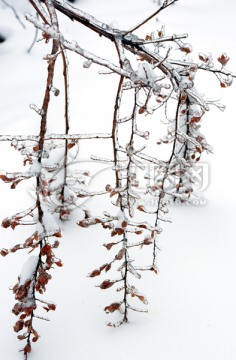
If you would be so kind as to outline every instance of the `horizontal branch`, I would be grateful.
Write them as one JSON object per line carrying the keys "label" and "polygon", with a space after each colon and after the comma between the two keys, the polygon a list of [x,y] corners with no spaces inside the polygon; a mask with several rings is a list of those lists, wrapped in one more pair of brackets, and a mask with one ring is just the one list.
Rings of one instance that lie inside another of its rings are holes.
{"label": "horizontal branch", "polygon": [[[67,3],[60,4],[57,0],[53,0],[53,3],[56,9],[61,12],[72,20],[75,20],[98,33],[100,36],[104,36],[114,42],[117,37],[120,37],[122,43],[125,48],[134,54],[138,55],[140,51],[146,53],[153,61],[161,64],[160,67],[162,71],[166,74],[173,73],[173,69],[172,65],[166,62],[161,56],[150,51],[144,47],[143,43],[143,39],[139,39],[138,36],[131,34],[137,27],[134,28],[128,31],[113,29],[106,24],[99,21],[90,15],[78,9]],[[62,43],[61,38],[60,41],[67,49],[74,51],[87,58],[99,64],[107,67],[113,71],[121,75],[129,78],[131,74],[128,72],[125,73],[124,69],[120,69],[113,64],[111,65],[114,67],[108,66],[108,61],[97,57],[90,53],[90,57],[84,56],[90,52],[88,52],[80,48],[79,47],[80,51],[67,47],[66,44]],[[31,21],[26,14],[26,19],[33,23],[37,27],[36,23],[33,21],[33,17],[31,15]],[[173,0],[168,4],[161,8],[165,8],[173,3],[178,0]],[[59,40],[54,37],[47,30],[40,28],[44,31],[53,37],[54,39]],[[175,77],[173,78],[177,77],[177,82],[180,81],[177,74],[171,74]],[[97,61],[92,59],[91,55],[97,59]],[[154,12],[150,18],[156,15]],[[161,10],[159,9],[157,13]],[[139,23],[138,27],[141,25]],[[103,60],[103,63],[100,61]]]}
{"label": "horizontal branch", "polygon": [[[166,164],[163,161],[159,160],[158,159],[148,155],[141,152],[136,154],[135,155],[135,156],[143,160],[145,160],[152,163],[159,165]],[[117,150],[121,152],[126,153],[126,150],[120,147]]]}
{"label": "horizontal branch", "polygon": [[73,43],[65,39],[61,34],[57,32],[51,27],[46,26],[30,14],[26,14],[25,16],[28,21],[32,23],[35,27],[41,30],[47,34],[53,39],[60,42],[60,43],[64,48],[77,53],[87,59],[90,60],[95,63],[103,66],[122,76],[129,78],[132,76],[129,72],[122,69],[109,61],[98,56],[86,50],[81,48],[77,43]]}
{"label": "horizontal branch", "polygon": [[55,0],[52,0],[54,7],[65,15],[69,17],[73,22],[75,20],[96,32],[100,35],[102,35],[112,40],[114,40],[115,32],[113,28],[112,28],[108,25],[96,19],[92,16],[88,14],[66,2],[61,3]]}
{"label": "horizontal branch", "polygon": [[197,64],[193,62],[184,61],[174,60],[169,59],[168,61],[170,64],[183,66],[186,67],[197,66],[198,69],[207,71],[215,73],[219,73],[227,76],[230,75],[235,78],[236,78],[236,74],[233,73],[223,68],[219,69],[217,69],[213,67],[206,67],[205,65]]}
{"label": "horizontal branch", "polygon": [[[145,44],[167,41],[174,41],[177,39],[186,38],[188,34],[169,36],[154,40],[146,41],[139,38],[131,33],[164,9],[177,1],[178,0],[173,0],[166,2],[153,14],[144,21],[128,31],[113,29],[108,25],[96,19],[90,15],[74,7],[68,3],[64,3],[62,4],[55,0],[52,1],[56,9],[61,12],[72,20],[75,20],[96,32],[101,36],[103,36],[113,41],[118,37],[120,38],[123,45],[126,49],[136,55],[141,55],[145,54],[153,63],[157,63],[159,68],[168,76],[174,78],[177,84],[181,81],[181,77],[172,65],[190,66],[196,64],[184,61],[176,61],[163,58],[158,54],[156,54],[144,46]],[[90,59],[94,62],[106,67],[122,76],[128,77],[129,78],[131,74],[125,74],[125,70],[120,68],[106,60],[99,58],[92,54],[76,46],[81,50],[78,51],[68,47],[67,48],[78,53],[88,59]],[[197,64],[197,67],[202,70],[209,71],[215,73],[220,73],[224,75],[231,75],[236,78],[236,74],[232,74],[231,72],[224,69],[220,69],[205,67],[201,64]],[[178,90],[176,86],[174,90]]]}
{"label": "horizontal branch", "polygon": [[173,41],[179,39],[187,38],[189,34],[177,35],[173,34],[175,35],[163,37],[157,39],[149,40],[134,39],[133,42],[135,44],[146,44],[159,43],[169,41]]}
{"label": "horizontal branch", "polygon": [[[110,133],[95,133],[93,134],[49,134],[45,136],[45,140],[77,140],[96,139],[108,139],[112,137]],[[39,136],[35,135],[0,135],[0,141],[11,141],[15,140],[20,141],[35,141],[35,142],[39,141]]]}

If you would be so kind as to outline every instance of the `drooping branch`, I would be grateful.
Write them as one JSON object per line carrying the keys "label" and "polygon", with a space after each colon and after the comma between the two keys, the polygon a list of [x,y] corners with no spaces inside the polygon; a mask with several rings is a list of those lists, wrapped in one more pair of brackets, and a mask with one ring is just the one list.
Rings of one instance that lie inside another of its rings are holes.
{"label": "drooping branch", "polygon": [[[142,271],[150,271],[158,273],[157,262],[158,238],[162,231],[162,223],[172,222],[167,216],[169,201],[176,199],[186,202],[193,194],[193,176],[190,169],[200,158],[203,151],[210,152],[211,148],[200,131],[200,124],[202,117],[212,104],[217,105],[215,101],[208,101],[196,91],[194,81],[197,71],[202,70],[215,73],[222,87],[230,86],[235,75],[224,69],[229,59],[225,53],[217,59],[221,65],[219,71],[212,63],[212,58],[205,54],[199,54],[199,62],[187,62],[185,55],[192,51],[191,45],[182,42],[188,35],[179,35],[165,36],[163,29],[140,38],[132,33],[177,0],[166,0],[161,7],[152,15],[127,31],[115,29],[67,3],[60,3],[54,0],[29,0],[37,12],[38,19],[26,14],[26,19],[43,32],[43,37],[46,42],[52,42],[52,52],[43,58],[48,61],[48,71],[42,107],[30,106],[41,118],[39,135],[0,135],[0,141],[11,141],[11,145],[25,157],[23,165],[31,165],[28,171],[14,173],[0,172],[0,178],[14,187],[22,180],[36,178],[36,199],[31,208],[16,214],[3,220],[2,226],[14,228],[19,225],[38,225],[33,234],[21,244],[0,251],[2,256],[24,249],[31,251],[38,250],[38,256],[31,256],[26,265],[31,271],[26,275],[24,266],[17,284],[13,289],[17,302],[12,312],[20,316],[14,328],[17,333],[27,327],[27,332],[18,336],[19,340],[27,340],[24,350],[25,360],[31,350],[31,341],[38,341],[38,334],[34,328],[34,318],[44,318],[36,314],[38,303],[43,304],[46,311],[55,310],[55,305],[36,297],[36,291],[42,295],[51,276],[48,271],[55,265],[62,266],[61,260],[56,258],[54,251],[59,245],[59,241],[51,239],[62,237],[60,227],[54,222],[53,215],[60,214],[60,218],[64,219],[70,209],[77,206],[85,217],[77,222],[80,227],[86,227],[99,225],[110,231],[110,236],[117,240],[104,244],[107,250],[115,247],[120,248],[113,258],[90,273],[88,277],[95,277],[108,272],[121,260],[118,270],[119,276],[114,279],[106,279],[98,286],[103,290],[118,285],[117,291],[122,298],[105,307],[106,313],[122,312],[121,320],[107,323],[111,326],[118,326],[128,321],[128,310],[147,312],[132,305],[130,299],[137,299],[146,305],[146,298],[131,282],[133,277],[140,280]],[[115,100],[111,133],[69,134],[69,106],[68,77],[69,67],[65,53],[66,49],[74,52],[88,60],[85,67],[89,67],[93,62],[120,76]],[[68,170],[68,150],[80,140],[91,140],[94,139],[110,139],[113,146],[113,156],[105,158],[99,155],[99,149],[90,158],[95,161],[110,164],[114,175],[114,183],[106,185],[105,189],[97,191],[86,187],[86,181],[91,178],[90,171],[77,169],[70,174]],[[84,49],[75,42],[66,40],[59,28],[56,10],[81,24],[112,42],[116,48],[119,66]],[[64,77],[65,129],[63,134],[47,134],[48,112],[52,94],[59,95],[59,91],[53,84],[55,67],[58,56],[62,56]],[[155,131],[143,130],[145,116],[151,115],[162,107],[163,112],[163,122],[168,124],[167,134],[157,140],[157,144],[171,144],[171,154],[168,160],[161,160],[158,155],[153,156],[147,149],[147,142],[150,136],[156,136]],[[105,195],[110,198],[113,208],[112,215],[104,210],[102,215],[93,216],[89,208],[83,203],[77,204],[78,199],[84,200]],[[136,265],[135,250],[144,248],[151,245],[151,260],[146,264]],[[128,113],[122,114],[124,100],[127,93],[132,94],[132,110]],[[64,157],[57,162],[52,162],[50,152],[62,146]],[[169,59],[173,53],[173,47],[169,46],[169,42],[184,56],[182,61]],[[177,109],[173,120],[168,112],[170,107]],[[63,171],[62,181],[56,181],[59,170]],[[138,56],[136,62],[129,60],[129,54]],[[148,203],[150,198],[155,200],[155,208]],[[69,190],[74,194],[67,197],[65,189]],[[126,133],[126,144],[122,137]],[[143,218],[136,216],[140,211]]]}
{"label": "drooping branch", "polygon": [[[47,237],[43,237],[43,238],[39,243],[39,251],[37,263],[36,267],[33,274],[32,285],[32,290],[33,307],[30,318],[29,323],[27,340],[27,344],[24,349],[25,359],[28,359],[28,354],[31,350],[31,337],[33,333],[33,323],[34,313],[36,306],[35,293],[37,289],[40,290],[41,286],[45,287],[45,284],[48,280],[43,283],[39,281],[41,275],[48,276],[46,272],[51,266],[46,267],[46,271],[43,267],[42,259],[42,255],[44,255],[43,250],[46,246],[50,246],[47,241]],[[56,59],[57,58],[53,58],[50,62],[48,66],[48,74],[47,76],[45,93],[42,106],[42,112],[40,130],[39,134],[38,149],[38,163],[41,164],[44,149],[45,137],[47,129],[47,119],[49,104],[50,103],[51,89],[53,82]],[[46,216],[44,213],[40,195],[41,191],[42,174],[40,172],[36,178],[36,203],[38,214],[38,221],[42,228],[45,233],[46,229],[44,217]],[[52,27],[55,31],[59,31],[59,28],[56,14],[53,6],[51,0],[46,0],[46,3],[49,13],[51,19]],[[51,54],[52,56],[58,52],[59,48],[59,43],[55,40],[53,40]],[[46,254],[51,253],[50,249]]]}
{"label": "drooping branch", "polygon": [[[69,64],[67,55],[64,49],[62,47],[62,53],[61,51],[63,63],[64,88],[65,96],[65,116],[64,114],[65,120],[65,135],[68,135],[69,131],[69,73],[68,75],[69,70],[68,66]],[[60,214],[60,218],[63,219],[65,218],[64,214],[68,214],[68,210],[66,206],[65,205],[66,201],[65,196],[65,190],[67,181],[67,177],[68,155],[68,140],[65,140],[64,162],[63,166],[64,168],[64,176],[63,185],[61,191],[61,197],[62,205]],[[71,146],[73,145],[72,143]]]}
{"label": "drooping branch", "polygon": [[[13,313],[19,318],[14,327],[14,331],[18,333],[26,327],[26,331],[22,335],[18,335],[18,340],[25,340],[26,344],[23,349],[25,360],[28,359],[28,355],[31,351],[31,341],[37,341],[39,336],[34,327],[34,318],[39,316],[35,313],[37,308],[36,291],[42,294],[46,289],[46,285],[51,278],[49,271],[54,264],[62,266],[61,261],[55,257],[52,248],[58,246],[60,242],[55,242],[53,245],[49,243],[49,237],[61,237],[60,229],[52,224],[48,225],[47,217],[42,200],[42,191],[44,187],[44,177],[43,166],[45,139],[47,128],[47,118],[56,61],[56,57],[49,63],[48,68],[45,92],[41,112],[41,121],[39,133],[37,137],[32,136],[26,137],[26,140],[36,141],[37,145],[33,144],[33,149],[28,151],[26,145],[18,146],[17,137],[12,139],[12,145],[26,155],[30,165],[33,161],[30,156],[36,157],[36,160],[29,171],[25,173],[1,174],[1,180],[8,182],[12,182],[12,187],[15,187],[18,182],[25,178],[35,177],[36,185],[36,189],[35,194],[36,198],[35,203],[31,208],[21,212],[9,218],[3,220],[2,226],[14,228],[18,225],[37,225],[37,229],[30,238],[26,239],[24,243],[16,245],[9,250],[5,249],[1,250],[1,255],[5,257],[8,253],[23,249],[29,249],[31,252],[38,248],[38,255],[31,256],[23,267],[22,271],[17,283],[13,289],[17,302],[13,309]],[[50,20],[55,31],[59,31],[56,14],[53,6],[51,0],[47,0],[46,5],[50,16]],[[51,56],[54,56],[58,51],[60,44],[53,39]],[[56,306],[53,304],[47,303],[46,311],[55,310]],[[2,140],[8,140],[12,137],[3,136]],[[24,136],[19,136],[18,140],[22,140]],[[35,6],[38,11],[37,2]]]}
{"label": "drooping branch", "polygon": [[[165,205],[164,199],[165,197],[165,184],[168,178],[170,168],[176,152],[177,143],[178,143],[177,139],[177,135],[179,123],[179,114],[181,102],[181,97],[180,97],[177,105],[175,119],[175,134],[173,143],[172,147],[172,151],[169,159],[166,165],[161,182],[162,183],[158,183],[159,187],[161,191],[159,195],[158,203],[156,211],[156,215],[155,226],[157,226],[159,221],[160,213]],[[153,243],[153,265],[156,265],[156,259],[158,246],[157,245],[157,238],[158,234],[155,234],[154,240]]]}

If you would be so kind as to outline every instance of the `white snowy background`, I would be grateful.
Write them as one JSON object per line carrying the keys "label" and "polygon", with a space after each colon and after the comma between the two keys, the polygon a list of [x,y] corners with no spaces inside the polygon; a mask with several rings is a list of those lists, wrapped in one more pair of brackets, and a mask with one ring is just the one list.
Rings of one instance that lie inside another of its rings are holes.
{"label": "white snowy background", "polygon": [[[207,200],[207,206],[179,206],[171,207],[172,224],[165,226],[160,239],[161,250],[158,255],[159,276],[146,272],[139,282],[139,289],[146,294],[149,301],[147,314],[132,313],[128,324],[114,330],[104,326],[109,317],[102,309],[116,298],[110,290],[102,291],[94,286],[100,283],[102,278],[89,279],[85,276],[92,270],[112,257],[102,245],[107,240],[108,234],[99,228],[81,229],[72,221],[64,226],[64,234],[57,255],[62,258],[64,267],[55,269],[45,297],[58,305],[55,313],[49,313],[50,323],[39,321],[36,326],[41,338],[34,346],[30,358],[34,360],[118,360],[126,357],[132,360],[236,360],[236,234],[235,145],[235,126],[236,81],[231,88],[221,89],[215,77],[203,73],[198,82],[198,91],[212,98],[220,98],[227,108],[224,113],[214,108],[204,116],[203,130],[209,143],[214,146],[214,154],[203,158],[210,168],[209,185],[204,194]],[[0,34],[6,35],[7,40],[0,45],[0,134],[37,134],[40,118],[28,107],[31,102],[40,107],[44,91],[47,63],[41,59],[50,50],[50,46],[42,42],[36,44],[30,54],[26,53],[34,35],[34,28],[24,20],[23,12],[32,11],[26,0],[7,0],[15,6],[26,26],[26,30],[22,29],[10,9],[6,9],[0,2]],[[199,52],[211,51],[215,58],[225,52],[230,56],[229,68],[236,73],[236,24],[235,20],[236,4],[234,0],[180,0],[177,4],[163,12],[158,21],[152,20],[138,32],[142,36],[166,23],[166,35],[188,33],[195,55]],[[99,68],[94,66],[87,70],[82,67],[82,59],[74,55],[70,57],[71,101],[71,132],[102,132],[110,129],[118,77],[114,75],[104,77],[97,75]],[[15,284],[28,255],[18,252],[0,259],[0,359],[13,360],[24,358],[18,351],[22,346],[13,330],[16,317],[10,312],[15,302],[9,287]],[[78,0],[76,5],[101,20],[121,29],[128,29],[153,12],[158,6],[150,0]],[[64,33],[69,39],[77,39],[78,43],[97,54],[116,59],[113,46],[81,26],[60,16],[61,25]],[[8,184],[1,183],[0,219],[4,218],[31,205],[32,201],[27,182],[10,191]],[[7,144],[0,143],[0,170],[15,171],[21,169],[21,156]],[[9,247],[24,240],[30,231],[18,226],[16,230],[0,229],[0,248]],[[61,96],[54,99],[50,112],[50,122],[49,131],[63,131],[63,101]],[[94,141],[94,153],[109,151],[99,141]],[[61,69],[58,64],[56,78],[62,87]],[[97,209],[103,205],[95,201],[93,206]]]}

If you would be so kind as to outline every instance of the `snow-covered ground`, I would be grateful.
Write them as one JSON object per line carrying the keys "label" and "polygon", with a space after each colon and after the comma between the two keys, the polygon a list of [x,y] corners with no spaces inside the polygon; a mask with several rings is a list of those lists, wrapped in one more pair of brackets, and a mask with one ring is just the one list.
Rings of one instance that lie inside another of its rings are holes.
{"label": "snow-covered ground", "polygon": [[[209,164],[209,179],[207,189],[204,193],[208,203],[204,206],[171,206],[173,224],[165,226],[160,239],[161,250],[158,255],[159,276],[144,273],[138,287],[146,294],[149,301],[148,314],[132,313],[129,324],[113,330],[104,325],[108,318],[102,309],[114,299],[114,294],[108,290],[104,292],[93,286],[100,283],[101,279],[91,280],[85,276],[112,256],[104,250],[104,231],[99,228],[82,229],[72,222],[64,225],[64,235],[57,253],[65,267],[56,269],[44,297],[57,303],[57,312],[49,314],[51,323],[39,321],[36,327],[42,338],[34,345],[31,360],[116,360],[126,357],[136,360],[235,360],[236,354],[236,228],[235,215],[236,211],[235,168],[235,83],[231,88],[221,89],[214,77],[209,76],[198,79],[198,91],[212,98],[219,97],[227,107],[224,113],[213,108],[204,118],[203,129],[209,143],[214,146],[215,154],[202,159]],[[40,41],[28,55],[27,50],[34,36],[33,27],[24,20],[23,11],[32,11],[26,0],[11,0],[28,29],[21,28],[11,11],[0,4],[0,34],[6,35],[7,41],[0,45],[0,92],[1,96],[0,111],[0,134],[37,134],[40,117],[29,108],[30,103],[41,104],[44,90],[47,64],[41,59],[51,48]],[[180,0],[177,4],[163,12],[158,22],[152,20],[138,32],[143,35],[166,23],[166,34],[181,34],[187,32],[195,53],[210,51],[215,58],[225,52],[230,56],[229,68],[236,73],[235,20],[236,4],[234,0],[221,1],[217,0]],[[70,58],[71,70],[71,132],[103,132],[110,128],[117,82],[116,74],[109,77],[98,76],[96,65],[88,70],[83,69],[82,60],[73,54]],[[15,284],[28,255],[19,252],[0,259],[0,360],[18,360],[24,356],[17,351],[21,346],[12,328],[16,318],[11,312],[15,300],[8,287]],[[157,5],[150,0],[78,0],[76,5],[101,20],[120,28],[128,29],[154,11]],[[89,50],[107,57],[114,58],[115,54],[111,45],[82,27],[60,16],[64,33],[71,39],[75,39]],[[10,190],[7,184],[0,183],[1,199],[1,209],[0,220],[31,205],[32,199],[26,184],[20,184],[16,190]],[[21,157],[8,145],[0,143],[0,170],[19,171]],[[15,230],[0,229],[0,248],[9,247],[24,240],[30,231],[20,227]],[[60,97],[54,101],[49,115],[51,119],[49,131],[63,131],[63,105]],[[94,153],[98,149],[106,153],[108,149],[95,142]],[[60,88],[60,70],[58,66],[56,77]],[[94,202],[94,206],[97,210],[101,204]],[[84,152],[83,159],[88,160]]]}

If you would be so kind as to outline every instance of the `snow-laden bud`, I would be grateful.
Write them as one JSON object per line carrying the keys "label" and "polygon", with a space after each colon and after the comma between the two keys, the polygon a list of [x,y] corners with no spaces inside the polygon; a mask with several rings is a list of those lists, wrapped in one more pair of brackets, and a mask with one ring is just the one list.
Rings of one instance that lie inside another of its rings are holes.
{"label": "snow-laden bud", "polygon": [[153,93],[156,97],[157,96],[161,93],[161,86],[159,84],[155,83],[153,85]]}
{"label": "snow-laden bud", "polygon": [[118,235],[120,235],[124,233],[125,229],[127,226],[127,220],[123,211],[120,210],[118,214],[117,215],[118,220],[117,221],[115,225],[115,230]]}
{"label": "snow-laden bud", "polygon": [[85,68],[89,68],[91,65],[93,61],[92,60],[88,60],[83,62],[83,67]]}

